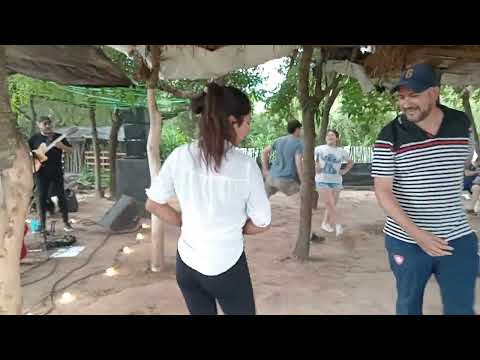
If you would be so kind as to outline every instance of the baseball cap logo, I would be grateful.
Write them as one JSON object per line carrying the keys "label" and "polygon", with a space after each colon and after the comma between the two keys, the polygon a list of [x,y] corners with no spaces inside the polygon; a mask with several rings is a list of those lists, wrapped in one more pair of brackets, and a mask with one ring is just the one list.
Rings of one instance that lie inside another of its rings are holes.
{"label": "baseball cap logo", "polygon": [[407,70],[404,77],[406,78],[404,79],[409,79],[413,76],[414,72],[414,70],[415,69],[411,68]]}

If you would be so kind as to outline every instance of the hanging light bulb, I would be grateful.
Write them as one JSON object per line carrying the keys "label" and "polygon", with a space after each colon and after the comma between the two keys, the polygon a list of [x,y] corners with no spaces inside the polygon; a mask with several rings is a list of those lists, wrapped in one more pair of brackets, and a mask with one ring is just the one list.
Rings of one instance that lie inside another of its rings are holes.
{"label": "hanging light bulb", "polygon": [[130,247],[126,246],[122,249],[122,252],[127,255],[132,253],[133,251]]}
{"label": "hanging light bulb", "polygon": [[150,225],[146,223],[142,223],[142,229],[150,229]]}
{"label": "hanging light bulb", "polygon": [[137,233],[136,238],[136,240],[142,240],[144,239],[144,235],[140,233]]}
{"label": "hanging light bulb", "polygon": [[62,294],[62,296],[59,301],[62,304],[67,304],[72,302],[76,299],[75,296],[68,292],[66,292]]}
{"label": "hanging light bulb", "polygon": [[110,267],[106,269],[105,273],[107,276],[112,277],[118,274],[117,270],[113,267]]}

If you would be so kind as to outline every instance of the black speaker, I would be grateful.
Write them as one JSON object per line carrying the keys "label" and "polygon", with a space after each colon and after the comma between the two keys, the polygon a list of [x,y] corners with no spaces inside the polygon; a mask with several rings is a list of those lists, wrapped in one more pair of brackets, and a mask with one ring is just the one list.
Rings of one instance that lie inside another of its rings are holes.
{"label": "black speaker", "polygon": [[142,107],[138,107],[136,108],[132,108],[127,110],[123,110],[119,112],[119,116],[122,121],[123,124],[148,124],[149,122],[148,112],[146,108]]}
{"label": "black speaker", "polygon": [[107,212],[99,222],[100,225],[113,231],[118,231],[131,229],[137,225],[139,219],[138,206],[134,198],[130,197],[131,196],[122,195],[118,201]]}
{"label": "black speaker", "polygon": [[145,158],[141,159],[129,158],[117,159],[116,173],[117,187],[117,198],[123,195],[127,195],[133,197],[140,203],[145,203],[146,197],[145,189],[150,186],[150,174],[148,164],[148,160]]}
{"label": "black speaker", "polygon": [[147,139],[148,136],[149,126],[144,124],[124,124],[123,128],[124,132],[124,137],[126,141],[133,140],[143,140]]}
{"label": "black speaker", "polygon": [[67,202],[67,206],[68,212],[78,212],[78,202],[77,200],[75,191],[71,189],[66,189],[65,192],[65,194]]}
{"label": "black speaker", "polygon": [[127,157],[132,158],[145,158],[147,155],[147,140],[131,140],[125,142],[126,154]]}

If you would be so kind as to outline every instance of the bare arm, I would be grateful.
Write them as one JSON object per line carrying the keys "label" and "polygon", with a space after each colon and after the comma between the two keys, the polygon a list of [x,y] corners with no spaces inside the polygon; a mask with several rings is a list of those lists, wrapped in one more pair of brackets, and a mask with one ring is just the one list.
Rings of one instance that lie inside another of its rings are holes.
{"label": "bare arm", "polygon": [[270,229],[270,225],[269,225],[265,227],[259,227],[255,225],[254,224],[250,218],[248,218],[243,228],[243,234],[248,235],[253,235],[261,233],[266,231]]}
{"label": "bare arm", "polygon": [[295,156],[295,162],[297,170],[298,177],[300,180],[300,182],[303,182],[304,167],[303,164],[303,153],[299,152],[297,152]]}
{"label": "bare arm", "polygon": [[341,174],[342,176],[346,174],[350,171],[354,164],[355,163],[351,160],[348,160],[347,165],[345,168],[346,169],[341,170]]}
{"label": "bare arm", "polygon": [[470,176],[479,175],[479,171],[477,170],[472,170],[466,169],[465,172],[465,176]]}
{"label": "bare arm", "polygon": [[56,142],[55,147],[56,147],[67,153],[72,151],[74,147],[63,144],[61,141],[57,143]]}
{"label": "bare arm", "polygon": [[417,227],[400,206],[393,193],[393,177],[375,177],[374,181],[375,185],[375,194],[380,205],[390,217],[394,219],[417,243],[425,252],[432,256],[438,256],[451,255],[452,248],[448,246],[446,241],[432,234]]}
{"label": "bare arm", "polygon": [[269,158],[271,154],[271,146],[266,146],[262,152],[262,170],[265,177],[268,176],[269,172]]}
{"label": "bare arm", "polygon": [[145,206],[146,210],[153,214],[165,222],[180,227],[182,226],[182,222],[181,213],[177,211],[168,204],[160,204],[149,199],[148,198]]}

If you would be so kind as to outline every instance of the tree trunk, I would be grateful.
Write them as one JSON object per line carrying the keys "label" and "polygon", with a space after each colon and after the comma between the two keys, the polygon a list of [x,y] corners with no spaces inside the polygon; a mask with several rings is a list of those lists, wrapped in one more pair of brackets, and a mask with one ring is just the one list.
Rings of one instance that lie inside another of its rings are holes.
{"label": "tree trunk", "polygon": [[5,47],[0,44],[0,172],[0,315],[13,314],[21,314],[22,306],[22,301],[20,281],[20,255],[23,238],[23,231],[29,203],[32,193],[33,183],[32,168],[28,148],[17,131],[13,113],[11,112],[8,92],[6,64]]}
{"label": "tree trunk", "polygon": [[309,96],[309,81],[311,61],[314,49],[310,46],[304,46],[300,61],[298,81],[298,97],[301,104],[304,134],[304,170],[301,188],[301,195],[300,216],[298,236],[294,252],[294,256],[301,261],[307,260],[309,256],[311,230],[312,208],[312,198],[314,190],[314,149],[315,127],[314,111],[318,106],[321,99],[322,92],[318,80],[319,76],[321,80],[321,72],[316,72],[316,79],[315,96]]}
{"label": "tree trunk", "polygon": [[[161,114],[158,110],[156,100],[155,91],[158,81],[158,74],[160,66],[160,47],[157,45],[151,45],[152,57],[152,69],[147,84],[147,98],[150,123],[149,133],[147,143],[147,154],[151,179],[158,175],[161,167],[160,147],[163,119]],[[164,225],[165,223],[152,213],[151,220],[151,272],[161,272],[165,267]]]}
{"label": "tree trunk", "polygon": [[314,114],[313,109],[307,108],[303,110],[304,145],[304,171],[301,189],[300,221],[297,242],[294,250],[294,254],[299,260],[303,261],[308,259],[309,255],[311,228],[314,186],[314,134],[315,130],[314,121]]}
{"label": "tree trunk", "polygon": [[118,113],[118,109],[115,109],[112,113],[112,124],[109,141],[110,143],[109,153],[110,175],[110,192],[112,200],[117,198],[116,173],[116,166],[118,142],[118,133],[120,128],[122,124],[122,119]]}
{"label": "tree trunk", "polygon": [[92,133],[92,142],[95,161],[94,168],[95,187],[96,195],[99,199],[103,197],[101,182],[101,171],[100,152],[96,122],[96,109],[95,104],[91,104],[89,108],[89,115],[91,123]]}
{"label": "tree trunk", "polygon": [[31,113],[32,113],[31,122],[30,136],[33,136],[36,132],[37,124],[36,126],[37,120],[37,114],[34,105],[34,95],[30,95],[30,97],[29,101]]}
{"label": "tree trunk", "polygon": [[466,88],[465,88],[462,93],[462,99],[464,110],[467,115],[470,119],[472,126],[474,137],[475,145],[474,143],[475,150],[478,156],[480,156],[480,144],[479,137],[473,114],[471,107],[470,100],[470,91]]}

